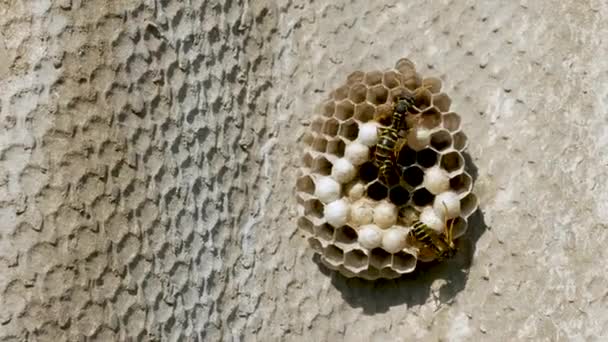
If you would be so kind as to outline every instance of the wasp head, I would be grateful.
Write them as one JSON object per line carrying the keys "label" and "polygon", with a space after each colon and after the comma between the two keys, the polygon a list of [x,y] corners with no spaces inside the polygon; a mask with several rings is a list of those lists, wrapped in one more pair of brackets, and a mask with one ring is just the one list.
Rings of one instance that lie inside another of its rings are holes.
{"label": "wasp head", "polygon": [[401,96],[397,101],[395,106],[395,110],[397,113],[404,114],[412,107],[414,106],[414,98],[410,96]]}

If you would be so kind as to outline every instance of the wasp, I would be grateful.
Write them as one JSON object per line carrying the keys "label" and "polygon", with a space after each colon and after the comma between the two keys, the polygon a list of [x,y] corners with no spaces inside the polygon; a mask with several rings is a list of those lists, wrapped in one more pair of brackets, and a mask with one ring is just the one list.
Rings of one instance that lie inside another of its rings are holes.
{"label": "wasp", "polygon": [[453,227],[455,220],[452,220],[450,225],[448,228],[447,219],[444,225],[445,229],[443,234],[439,235],[433,230],[420,221],[416,221],[409,233],[411,237],[433,251],[437,260],[440,261],[453,257],[456,252],[456,248],[453,242]]}
{"label": "wasp", "polygon": [[375,151],[375,162],[379,169],[379,173],[383,181],[388,185],[391,174],[395,169],[395,151],[399,151],[396,147],[402,147],[406,142],[402,137],[403,141],[399,142],[399,132],[403,129],[407,129],[405,117],[408,112],[414,105],[414,99],[410,96],[406,96],[398,99],[394,106],[390,125],[379,129],[379,139]]}

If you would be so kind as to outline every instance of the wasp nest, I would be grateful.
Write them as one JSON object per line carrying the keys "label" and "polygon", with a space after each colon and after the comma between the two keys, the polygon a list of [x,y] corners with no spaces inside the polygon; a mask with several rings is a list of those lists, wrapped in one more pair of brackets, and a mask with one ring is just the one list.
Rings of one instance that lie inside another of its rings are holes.
{"label": "wasp nest", "polygon": [[[463,151],[467,145],[467,139],[460,126],[461,120],[459,114],[449,111],[451,100],[441,89],[441,81],[436,78],[422,78],[408,59],[400,59],[394,69],[385,71],[355,72],[348,76],[346,83],[331,93],[329,98],[319,107],[304,138],[306,146],[302,173],[297,182],[300,216],[298,222],[299,228],[304,232],[311,247],[320,254],[324,264],[348,277],[361,277],[366,279],[393,278],[414,271],[417,261],[431,261],[435,257],[428,247],[422,246],[408,235],[412,225],[417,219],[441,235],[448,219],[453,228],[453,237],[458,238],[465,233],[469,216],[476,210],[478,203],[476,196],[472,192],[472,178],[464,169]],[[394,176],[382,182],[374,155],[380,128],[391,124],[394,102],[404,95],[413,97],[416,105],[406,116],[408,131],[402,131],[400,141],[394,152]]]}

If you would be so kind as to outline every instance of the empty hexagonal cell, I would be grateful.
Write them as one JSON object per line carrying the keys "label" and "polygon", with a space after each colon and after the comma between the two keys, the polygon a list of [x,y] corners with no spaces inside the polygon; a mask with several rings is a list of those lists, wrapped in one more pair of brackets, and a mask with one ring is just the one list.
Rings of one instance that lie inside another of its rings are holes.
{"label": "empty hexagonal cell", "polygon": [[312,147],[313,149],[320,152],[325,152],[327,144],[327,140],[322,136],[318,136],[313,140]]}
{"label": "empty hexagonal cell", "polygon": [[443,115],[443,127],[451,132],[457,131],[460,127],[461,119],[459,115],[455,113],[451,112],[453,113],[448,113]]}
{"label": "empty hexagonal cell", "polygon": [[390,88],[395,88],[401,85],[401,80],[403,76],[399,73],[394,71],[388,71],[383,74],[383,83],[387,88],[392,89]]}
{"label": "empty hexagonal cell", "polygon": [[354,140],[357,138],[359,130],[359,124],[355,121],[351,119],[347,121],[340,124],[339,133],[340,136],[349,140]]}
{"label": "empty hexagonal cell", "polygon": [[432,98],[432,105],[438,108],[440,111],[445,112],[449,110],[451,104],[451,100],[449,96],[447,94],[443,93],[438,93],[440,94],[434,94]]}
{"label": "empty hexagonal cell", "polygon": [[333,166],[332,163],[323,156],[319,156],[314,159],[313,164],[313,171],[323,175],[330,175],[332,166]]}
{"label": "empty hexagonal cell", "polygon": [[401,251],[393,255],[392,267],[399,273],[407,273],[411,272],[415,269],[416,263],[416,258],[412,255],[403,251]]}
{"label": "empty hexagonal cell", "polygon": [[430,92],[434,94],[439,92],[441,89],[442,84],[441,80],[435,77],[429,77],[422,80],[422,87],[427,88]]}
{"label": "empty hexagonal cell", "polygon": [[362,71],[354,71],[354,72],[347,76],[347,82],[345,82],[349,85],[352,85],[356,83],[360,83],[363,82],[365,75],[366,74]]}
{"label": "empty hexagonal cell", "polygon": [[441,160],[440,164],[442,168],[449,172],[453,172],[462,170],[464,166],[464,159],[459,152],[454,151],[445,154],[441,156]]}
{"label": "empty hexagonal cell", "polygon": [[461,131],[454,133],[453,138],[453,145],[455,149],[459,151],[462,151],[467,148],[468,140],[465,134]]}
{"label": "empty hexagonal cell", "polygon": [[327,223],[325,223],[318,226],[315,226],[314,229],[315,236],[326,241],[330,241],[333,239],[334,233],[334,227]]}
{"label": "empty hexagonal cell", "polygon": [[335,117],[339,119],[340,120],[346,120],[352,117],[354,113],[354,105],[351,101],[347,100],[345,100],[337,104],[335,112]]}
{"label": "empty hexagonal cell", "polygon": [[362,164],[359,170],[359,177],[365,182],[370,182],[374,180],[378,177],[378,167],[372,162],[370,161],[363,164]]}
{"label": "empty hexagonal cell", "polygon": [[349,87],[346,85],[345,85],[338,88],[332,92],[332,97],[336,100],[342,100],[346,98],[347,98],[349,91]]}
{"label": "empty hexagonal cell", "polygon": [[310,175],[305,175],[298,178],[297,182],[296,187],[298,191],[303,192],[310,194],[314,194],[315,187],[314,183]]}
{"label": "empty hexagonal cell", "polygon": [[471,191],[472,187],[472,179],[470,175],[465,172],[464,173],[457,175],[450,179],[450,188],[458,194],[463,195]]}
{"label": "empty hexagonal cell", "polygon": [[440,126],[442,122],[442,116],[440,111],[435,107],[427,107],[421,114],[419,121],[422,126],[431,129],[435,128]]}
{"label": "empty hexagonal cell", "polygon": [[436,132],[434,132],[431,136],[431,140],[430,144],[432,148],[433,148],[437,151],[442,151],[452,146],[452,137],[450,133],[446,130],[440,130]]}
{"label": "empty hexagonal cell", "polygon": [[420,207],[428,205],[432,203],[434,199],[434,195],[424,188],[418,188],[414,193],[412,197],[413,204]]}
{"label": "empty hexagonal cell", "polygon": [[304,204],[305,215],[320,218],[324,217],[323,216],[323,212],[324,208],[322,203],[319,200],[315,199],[309,199],[311,200],[307,200]]}
{"label": "empty hexagonal cell", "polygon": [[357,233],[354,229],[349,226],[343,226],[335,230],[336,231],[335,240],[338,242],[345,244],[350,244],[356,242],[358,238],[358,234]]}
{"label": "empty hexagonal cell", "polygon": [[325,124],[325,119],[321,117],[317,117],[312,121],[311,126],[311,131],[316,132],[321,132],[324,122]]}
{"label": "empty hexagonal cell", "polygon": [[310,234],[313,234],[314,232],[314,226],[313,224],[308,218],[304,217],[300,217],[298,220],[298,227],[304,231]]}
{"label": "empty hexagonal cell", "polygon": [[415,163],[416,161],[416,155],[417,157],[416,151],[415,151],[405,144],[398,153],[397,164],[404,167],[409,166]]}
{"label": "empty hexagonal cell", "polygon": [[349,96],[348,97],[352,102],[356,103],[360,103],[364,101],[365,101],[367,93],[367,86],[363,84],[359,83],[352,86],[349,92]]}
{"label": "empty hexagonal cell", "polygon": [[313,163],[313,158],[311,154],[309,153],[305,153],[302,159],[304,166],[309,168],[312,167]]}
{"label": "empty hexagonal cell", "polygon": [[322,114],[327,117],[329,117],[333,116],[335,109],[335,104],[334,100],[329,100],[325,102],[322,107]]}
{"label": "empty hexagonal cell", "polygon": [[389,190],[389,198],[391,202],[398,206],[404,205],[405,204],[409,201],[410,195],[410,194],[406,189],[401,186],[395,186]]}
{"label": "empty hexagonal cell", "polygon": [[403,74],[410,73],[415,71],[415,66],[413,62],[406,58],[401,58],[396,62],[395,67],[396,70]]}
{"label": "empty hexagonal cell", "polygon": [[388,96],[388,89],[384,87],[384,86],[380,84],[369,88],[367,96],[368,101],[374,104],[381,104],[386,103]]}
{"label": "empty hexagonal cell", "polygon": [[374,117],[375,111],[375,107],[372,105],[368,103],[360,103],[355,106],[354,118],[362,122],[367,122],[373,119]]}
{"label": "empty hexagonal cell", "polygon": [[372,86],[381,83],[383,75],[384,74],[380,71],[373,71],[366,73],[364,79],[364,83],[369,86]]}
{"label": "empty hexagonal cell", "polygon": [[307,241],[309,245],[314,251],[318,253],[322,253],[323,252],[323,248],[321,242],[317,239],[313,237],[311,237],[307,239]]}
{"label": "empty hexagonal cell", "polygon": [[448,220],[447,225],[448,223],[448,227],[452,227],[452,231],[453,237],[454,239],[464,235],[467,229],[467,224],[466,220],[461,217],[457,217],[451,220]]}
{"label": "empty hexagonal cell", "polygon": [[305,144],[310,146],[311,145],[312,145],[314,139],[314,135],[310,132],[307,132],[303,135],[302,140],[304,143]]}
{"label": "empty hexagonal cell", "polygon": [[402,174],[402,178],[406,183],[412,187],[415,187],[421,184],[424,178],[424,173],[422,169],[417,166],[412,166],[404,169]]}
{"label": "empty hexagonal cell", "polygon": [[341,157],[344,155],[345,145],[344,141],[338,138],[334,138],[334,139],[328,141],[326,149],[327,153],[328,153]]}
{"label": "empty hexagonal cell", "polygon": [[367,269],[368,262],[369,260],[365,252],[361,250],[356,249],[350,251],[346,253],[345,258],[345,263],[348,267],[357,272],[364,271],[362,270]]}
{"label": "empty hexagonal cell", "polygon": [[377,200],[381,200],[387,197],[388,193],[388,189],[381,183],[379,181],[375,181],[367,187],[367,196],[372,199]]}
{"label": "empty hexagonal cell", "polygon": [[341,249],[334,245],[329,245],[325,250],[324,255],[325,259],[331,264],[334,265],[338,265],[342,263],[344,258],[344,253]]}
{"label": "empty hexagonal cell", "polygon": [[385,267],[380,270],[380,277],[390,279],[397,278],[400,274],[396,272],[396,271],[389,267]]}
{"label": "empty hexagonal cell", "polygon": [[461,199],[460,203],[461,209],[461,216],[465,218],[469,217],[477,210],[478,206],[478,200],[476,195],[472,193],[468,193],[465,197]]}
{"label": "empty hexagonal cell", "polygon": [[323,125],[322,132],[330,136],[334,136],[337,134],[339,127],[339,123],[336,119],[332,118],[329,118]]}
{"label": "empty hexagonal cell", "polygon": [[430,167],[436,164],[437,162],[438,156],[436,152],[428,148],[427,148],[420,151],[418,151],[416,155],[418,164],[426,168]]}
{"label": "empty hexagonal cell", "polygon": [[378,247],[371,250],[369,257],[369,264],[379,269],[384,267],[390,265],[391,259],[391,254],[386,251],[383,249]]}
{"label": "empty hexagonal cell", "polygon": [[416,105],[419,109],[423,110],[431,106],[431,102],[432,96],[431,92],[428,90],[424,90],[420,90],[415,92],[414,96]]}

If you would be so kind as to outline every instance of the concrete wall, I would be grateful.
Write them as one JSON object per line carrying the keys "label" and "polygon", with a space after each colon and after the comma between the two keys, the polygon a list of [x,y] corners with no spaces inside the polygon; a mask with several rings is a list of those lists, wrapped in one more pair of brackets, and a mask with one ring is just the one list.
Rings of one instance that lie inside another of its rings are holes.
{"label": "concrete wall", "polygon": [[[608,7],[603,1],[418,1],[179,1],[34,0],[0,2],[0,339],[4,341],[139,340],[349,341],[596,340],[608,336],[607,290],[608,198],[608,110]],[[299,147],[298,142],[312,109],[352,71],[390,68],[401,57],[409,57],[423,74],[440,76],[469,137],[469,150],[481,207],[461,244],[458,258],[405,279],[372,283],[346,279],[322,269],[296,229],[294,188]]]}

